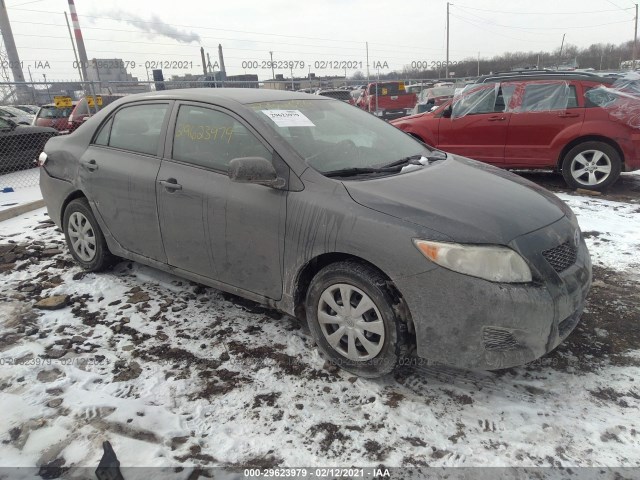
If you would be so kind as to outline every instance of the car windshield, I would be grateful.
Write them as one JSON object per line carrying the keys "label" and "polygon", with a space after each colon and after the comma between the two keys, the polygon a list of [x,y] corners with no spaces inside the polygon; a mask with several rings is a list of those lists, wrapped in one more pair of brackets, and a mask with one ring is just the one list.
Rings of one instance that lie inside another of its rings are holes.
{"label": "car windshield", "polygon": [[23,116],[28,115],[27,113],[19,109],[12,106],[3,106],[2,109],[16,116]]}
{"label": "car windshield", "polygon": [[348,168],[359,168],[378,167],[403,158],[431,152],[425,146],[389,124],[361,110],[340,101],[308,100],[288,100],[250,104],[257,118],[268,126],[314,168],[321,172],[325,172]]}
{"label": "car windshield", "polygon": [[53,106],[43,106],[38,115],[40,119],[41,118],[56,119],[69,117],[73,108],[74,107],[70,107],[60,108]]}

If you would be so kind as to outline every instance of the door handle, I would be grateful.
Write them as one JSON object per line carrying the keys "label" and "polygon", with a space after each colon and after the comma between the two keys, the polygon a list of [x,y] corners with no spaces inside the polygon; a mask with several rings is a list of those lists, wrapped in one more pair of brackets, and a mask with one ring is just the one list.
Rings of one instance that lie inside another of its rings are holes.
{"label": "door handle", "polygon": [[557,115],[559,116],[557,117],[564,118],[573,118],[581,116],[577,113],[561,113]]}
{"label": "door handle", "polygon": [[182,190],[182,185],[178,184],[176,179],[172,178],[168,178],[170,179],[158,181],[160,182],[158,183],[163,186],[166,190],[171,191]]}
{"label": "door handle", "polygon": [[98,166],[95,160],[94,159],[90,159],[92,160],[82,162],[83,167],[92,172],[98,169]]}
{"label": "door handle", "polygon": [[488,121],[502,121],[506,120],[506,117],[502,116],[493,116],[488,118]]}

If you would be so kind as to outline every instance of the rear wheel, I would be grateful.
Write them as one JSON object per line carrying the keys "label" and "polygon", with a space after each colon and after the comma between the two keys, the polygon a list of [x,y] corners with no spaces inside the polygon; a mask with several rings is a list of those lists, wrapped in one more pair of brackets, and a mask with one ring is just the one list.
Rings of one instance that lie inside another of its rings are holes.
{"label": "rear wheel", "polygon": [[392,372],[401,357],[406,353],[407,339],[407,326],[398,316],[393,306],[396,301],[383,275],[373,268],[356,262],[347,261],[329,265],[320,271],[312,280],[306,299],[306,311],[309,327],[320,349],[336,364],[345,370],[364,377],[377,377]]}
{"label": "rear wheel", "polygon": [[566,182],[570,187],[598,191],[604,190],[613,184],[618,178],[621,172],[622,162],[619,153],[611,146],[603,142],[592,141],[582,143],[573,148],[565,155],[562,165],[562,174]]}
{"label": "rear wheel", "polygon": [[109,251],[104,236],[86,199],[78,198],[70,202],[65,209],[63,219],[63,228],[67,245],[76,262],[88,271],[100,271],[112,264],[115,257]]}

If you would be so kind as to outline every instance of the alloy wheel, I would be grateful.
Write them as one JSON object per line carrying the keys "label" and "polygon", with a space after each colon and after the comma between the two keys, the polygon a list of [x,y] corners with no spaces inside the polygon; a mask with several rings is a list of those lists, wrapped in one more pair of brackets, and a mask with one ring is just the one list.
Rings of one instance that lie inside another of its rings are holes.
{"label": "alloy wheel", "polygon": [[572,161],[571,166],[571,174],[574,180],[579,184],[591,186],[597,185],[605,181],[610,175],[612,168],[611,160],[607,154],[599,150],[585,150],[575,156]]}

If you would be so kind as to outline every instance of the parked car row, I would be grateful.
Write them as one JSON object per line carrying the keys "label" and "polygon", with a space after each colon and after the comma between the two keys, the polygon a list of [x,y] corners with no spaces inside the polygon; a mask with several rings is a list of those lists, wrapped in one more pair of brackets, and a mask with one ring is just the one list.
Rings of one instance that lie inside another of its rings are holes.
{"label": "parked car row", "polygon": [[443,103],[435,110],[399,119],[391,123],[428,145],[450,152],[472,158],[504,168],[517,169],[550,169],[561,172],[569,187],[593,190],[603,190],[611,186],[618,178],[622,171],[640,170],[640,140],[636,123],[629,112],[640,114],[640,97],[616,96],[605,105],[590,100],[602,88],[605,96],[615,80],[585,73],[543,72],[512,73],[482,77],[453,98]]}
{"label": "parked car row", "polygon": [[36,161],[48,139],[57,135],[57,130],[47,127],[37,127],[19,124],[8,118],[0,118],[0,173],[6,173],[36,166]]}

